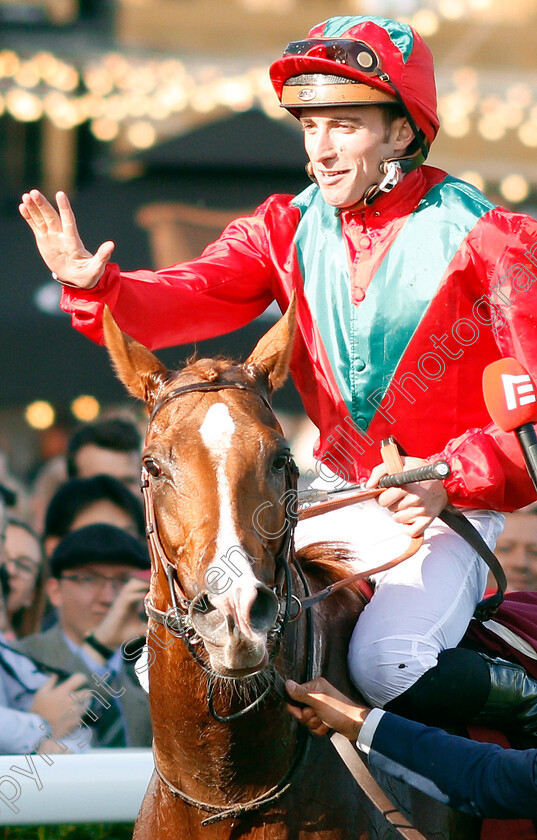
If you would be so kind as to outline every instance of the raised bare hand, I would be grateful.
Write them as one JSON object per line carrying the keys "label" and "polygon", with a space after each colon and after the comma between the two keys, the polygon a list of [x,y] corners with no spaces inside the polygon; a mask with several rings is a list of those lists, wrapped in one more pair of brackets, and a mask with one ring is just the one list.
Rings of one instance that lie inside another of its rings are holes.
{"label": "raised bare hand", "polygon": [[144,636],[147,630],[146,620],[140,617],[143,610],[143,600],[148,588],[148,583],[133,576],[121,589],[106,615],[97,627],[93,629],[93,634],[98,641],[113,650],[120,646],[125,639],[136,635],[140,637]]}
{"label": "raised bare hand", "polygon": [[79,235],[74,214],[66,194],[60,191],[56,195],[58,212],[39,191],[34,189],[23,195],[19,210],[22,216],[33,231],[38,249],[44,261],[51,272],[55,273],[60,281],[86,290],[94,287],[102,275],[114,248],[114,243],[110,241],[102,243],[95,254],[91,254],[85,247]]}

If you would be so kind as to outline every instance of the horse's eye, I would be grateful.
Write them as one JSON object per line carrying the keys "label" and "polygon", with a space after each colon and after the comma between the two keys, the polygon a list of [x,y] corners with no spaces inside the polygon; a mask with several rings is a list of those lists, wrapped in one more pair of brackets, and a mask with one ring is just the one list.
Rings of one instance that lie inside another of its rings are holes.
{"label": "horse's eye", "polygon": [[162,473],[161,469],[157,462],[150,458],[146,458],[143,463],[145,468],[149,474],[153,477],[159,477]]}
{"label": "horse's eye", "polygon": [[282,472],[285,468],[287,464],[288,460],[288,454],[284,453],[275,456],[275,457],[272,463],[272,471],[278,473]]}

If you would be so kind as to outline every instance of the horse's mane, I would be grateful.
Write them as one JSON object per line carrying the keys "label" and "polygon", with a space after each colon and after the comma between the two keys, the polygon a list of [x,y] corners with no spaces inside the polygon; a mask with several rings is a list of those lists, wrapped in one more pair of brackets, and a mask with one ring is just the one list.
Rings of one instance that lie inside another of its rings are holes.
{"label": "horse's mane", "polygon": [[[296,559],[302,568],[317,579],[323,587],[352,575],[357,570],[351,566],[352,557],[348,547],[343,543],[320,541],[299,549],[296,553]],[[361,596],[358,583],[354,583],[345,588]]]}
{"label": "horse's mane", "polygon": [[186,361],[186,365],[178,373],[181,377],[185,374],[193,375],[202,380],[212,382],[218,380],[223,374],[236,367],[238,363],[234,360],[225,356],[218,356],[210,358],[198,358],[196,352]]}

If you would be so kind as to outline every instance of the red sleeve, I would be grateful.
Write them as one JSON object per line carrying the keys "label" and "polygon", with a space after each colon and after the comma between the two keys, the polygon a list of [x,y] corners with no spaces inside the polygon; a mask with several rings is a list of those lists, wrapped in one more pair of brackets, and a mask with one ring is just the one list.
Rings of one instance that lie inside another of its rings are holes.
{"label": "red sleeve", "polygon": [[87,292],[64,287],[62,291],[61,308],[71,314],[73,326],[95,342],[102,343],[102,310],[107,304],[122,330],[151,349],[180,344],[216,336],[239,328],[260,315],[273,300],[274,267],[266,232],[266,218],[276,204],[276,213],[285,213],[290,197],[272,196],[251,217],[239,219],[229,225],[218,240],[208,246],[200,257],[194,260],[157,271],[145,270],[123,273],[116,264],[109,264],[97,286]]}
{"label": "red sleeve", "polygon": [[[477,269],[485,281],[482,287],[487,289],[487,301],[477,311],[485,318],[485,308],[488,301],[489,317],[496,324],[495,339],[501,357],[513,356],[518,359],[534,379],[537,379],[537,222],[530,217],[497,208],[489,213],[476,228],[475,241],[471,241]],[[492,422],[483,428],[469,430],[455,439],[449,441],[444,450],[432,457],[448,459],[452,469],[452,476],[445,484],[450,502],[461,506],[509,511],[523,507],[536,499],[537,495],[527,471],[515,433],[504,433]],[[481,387],[481,382],[468,383],[469,389]],[[494,359],[483,359],[483,369],[489,363]]]}

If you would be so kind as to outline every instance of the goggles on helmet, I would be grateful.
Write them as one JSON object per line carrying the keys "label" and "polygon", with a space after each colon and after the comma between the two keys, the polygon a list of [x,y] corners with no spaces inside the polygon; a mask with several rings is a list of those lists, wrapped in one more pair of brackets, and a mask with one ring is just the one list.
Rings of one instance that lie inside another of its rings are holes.
{"label": "goggles on helmet", "polygon": [[309,39],[289,43],[284,51],[283,56],[292,55],[305,55],[321,57],[353,67],[363,73],[377,75],[380,67],[380,60],[371,47],[361,41],[340,39],[333,40],[325,39]]}
{"label": "goggles on helmet", "polygon": [[387,73],[383,71],[380,59],[377,54],[369,45],[362,41],[350,39],[329,39],[319,38],[290,42],[284,51],[283,58],[294,55],[331,60],[358,71],[367,76],[376,77],[381,81],[388,84],[410,125],[413,131],[424,160],[428,154],[428,146],[407,107],[397,88],[393,83]]}

